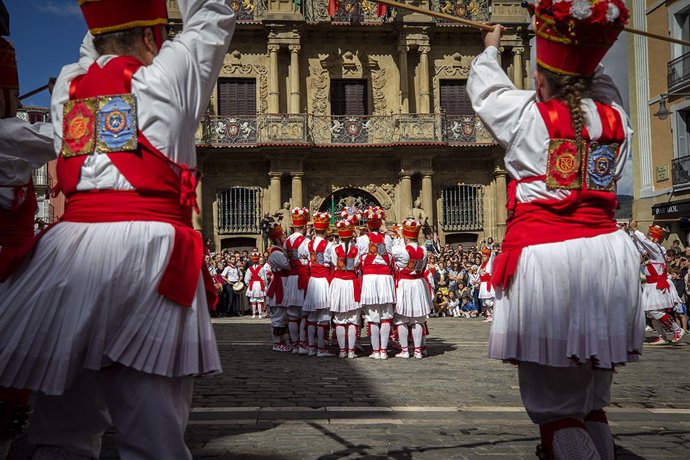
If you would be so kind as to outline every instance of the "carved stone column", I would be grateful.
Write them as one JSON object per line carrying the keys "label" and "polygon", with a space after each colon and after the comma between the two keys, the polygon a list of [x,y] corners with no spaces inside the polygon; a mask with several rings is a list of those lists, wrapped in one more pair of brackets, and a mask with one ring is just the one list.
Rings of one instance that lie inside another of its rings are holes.
{"label": "carved stone column", "polygon": [[498,240],[501,241],[505,235],[507,216],[506,208],[507,196],[506,183],[507,175],[507,171],[498,166],[497,165],[493,173],[494,175],[496,198],[495,204],[496,216],[496,225],[497,233],[494,237]]}
{"label": "carved stone column", "polygon": [[403,44],[398,46],[400,76],[400,99],[401,106],[400,108],[402,113],[409,113],[409,89],[408,66],[407,51],[408,53],[408,46]]}
{"label": "carved stone column", "polygon": [[292,195],[291,199],[292,203],[292,207],[303,207],[303,193],[302,182],[303,172],[291,172],[292,180]]}
{"label": "carved stone column", "polygon": [[412,200],[411,181],[411,177],[409,173],[401,171],[400,176],[400,209],[399,216],[401,220],[407,217],[410,212],[412,208]]}
{"label": "carved stone column", "polygon": [[290,67],[289,71],[290,91],[290,101],[289,113],[300,113],[300,102],[299,57],[300,45],[289,45],[290,55]]}
{"label": "carved stone column", "polygon": [[428,217],[429,225],[434,226],[434,208],[432,180],[433,172],[422,172],[422,187],[421,194],[422,206]]}
{"label": "carved stone column", "polygon": [[520,47],[513,47],[512,51],[513,55],[513,68],[514,78],[513,76],[514,83],[517,89],[523,89],[524,85],[523,67],[522,56],[524,52],[524,48]]}
{"label": "carved stone column", "polygon": [[430,113],[431,101],[430,92],[429,69],[429,61],[428,54],[430,50],[430,46],[419,46],[420,60],[420,76],[419,80],[420,88],[420,108],[419,113]]}
{"label": "carved stone column", "polygon": [[281,181],[282,173],[278,172],[269,172],[270,177],[269,200],[269,207],[268,211],[272,214],[274,213],[282,207],[281,198]]}
{"label": "carved stone column", "polygon": [[269,67],[268,84],[269,88],[268,97],[268,113],[278,113],[279,109],[279,95],[278,66],[279,68],[278,54],[280,46],[276,44],[268,44],[269,59]]}

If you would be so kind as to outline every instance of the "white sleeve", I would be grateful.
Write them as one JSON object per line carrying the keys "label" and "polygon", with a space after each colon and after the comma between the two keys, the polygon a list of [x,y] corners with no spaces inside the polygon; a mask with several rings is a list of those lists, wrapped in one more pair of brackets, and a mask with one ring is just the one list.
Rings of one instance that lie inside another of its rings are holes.
{"label": "white sleeve", "polygon": [[504,148],[508,148],[517,135],[521,125],[520,121],[524,112],[530,110],[531,103],[536,102],[536,93],[531,90],[517,90],[512,82],[498,64],[498,50],[494,47],[488,47],[473,60],[467,82],[467,92],[474,110],[495,138]]}
{"label": "white sleeve", "polygon": [[324,255],[324,263],[325,265],[330,267],[334,265],[333,261],[336,259],[332,257],[332,254],[334,247],[333,243],[329,242],[328,241],[327,246]]}
{"label": "white sleeve", "polygon": [[262,266],[259,272],[259,274],[260,278],[264,281],[265,284],[267,281],[267,273],[264,267]]}
{"label": "white sleeve", "polygon": [[369,241],[367,235],[363,235],[359,237],[358,236],[356,245],[357,243],[358,250],[360,254],[359,253],[359,257],[368,252],[368,245]]}
{"label": "white sleeve", "polygon": [[51,160],[56,158],[53,142],[53,126],[49,123],[39,123],[31,124],[19,118],[14,117],[10,118],[0,119],[0,160],[5,160],[24,163],[30,170],[41,166]]}
{"label": "white sleeve", "polygon": [[245,273],[244,282],[248,287],[251,277],[250,271],[248,268]]}
{"label": "white sleeve", "polygon": [[385,242],[387,252],[390,254],[392,253],[393,239],[387,234],[385,234],[384,239],[384,244]]}
{"label": "white sleeve", "polygon": [[405,245],[394,244],[392,248],[392,252],[391,253],[394,261],[397,267],[402,268],[406,266],[409,256],[406,250]]}
{"label": "white sleeve", "polygon": [[298,251],[298,255],[300,259],[310,260],[309,243],[312,240],[305,238],[301,245],[299,246]]}

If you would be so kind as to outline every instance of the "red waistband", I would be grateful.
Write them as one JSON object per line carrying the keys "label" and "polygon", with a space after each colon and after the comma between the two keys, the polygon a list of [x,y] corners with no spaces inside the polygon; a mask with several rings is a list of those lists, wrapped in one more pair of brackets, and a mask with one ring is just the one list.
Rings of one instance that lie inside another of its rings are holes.
{"label": "red waistband", "polygon": [[329,268],[325,266],[321,265],[312,265],[310,268],[310,276],[316,278],[327,278],[331,276],[331,272]]}
{"label": "red waistband", "polygon": [[480,275],[479,280],[482,282],[491,282],[491,280],[492,278],[490,273],[487,273]]}
{"label": "red waistband", "polygon": [[338,279],[347,280],[354,280],[359,279],[356,272],[355,271],[347,270],[335,270],[333,273],[333,277]]}
{"label": "red waistband", "polygon": [[671,287],[666,273],[664,270],[664,273],[660,275],[652,275],[646,276],[645,281],[648,284],[656,283],[656,288],[659,290],[665,290]]}
{"label": "red waistband", "polygon": [[391,275],[391,271],[390,266],[386,265],[378,264],[366,264],[362,266],[363,275],[373,274],[382,275]]}
{"label": "red waistband", "polygon": [[421,279],[423,278],[423,274],[410,274],[402,272],[399,272],[399,279],[404,280],[412,280]]}
{"label": "red waistband", "polygon": [[[203,242],[200,234],[191,227],[191,208],[180,204],[179,197],[155,196],[143,196],[134,191],[110,191],[81,192],[71,195],[67,200],[63,221],[88,223],[138,221],[153,221],[169,223],[174,226],[175,231],[174,242],[170,258],[163,274],[158,290],[160,294],[184,306],[191,306],[195,296],[198,279],[203,263]],[[209,303],[215,306],[216,296],[215,289],[208,289],[213,284],[207,269],[203,270]]]}

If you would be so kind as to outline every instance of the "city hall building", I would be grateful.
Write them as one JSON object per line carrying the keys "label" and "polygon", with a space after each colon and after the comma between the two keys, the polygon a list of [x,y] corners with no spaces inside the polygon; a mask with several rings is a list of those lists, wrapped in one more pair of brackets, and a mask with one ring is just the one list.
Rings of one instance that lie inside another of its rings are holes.
{"label": "city hall building", "polygon": [[[503,166],[503,152],[473,112],[464,88],[472,59],[483,50],[481,34],[476,29],[401,10],[384,10],[368,0],[234,0],[231,4],[239,20],[211,101],[197,133],[198,162],[202,175],[198,193],[201,211],[194,224],[220,248],[261,246],[260,222],[265,212],[280,216],[285,204],[338,212],[344,206],[382,205],[388,222],[396,222],[412,214],[426,218],[429,228],[436,228],[443,243],[473,245],[487,237],[503,238],[506,221],[505,203],[507,174]],[[518,89],[529,87],[528,15],[518,1],[452,0],[408,1],[418,6],[477,21],[496,20],[511,27],[502,39],[501,62]],[[168,1],[171,19],[179,24],[179,12],[175,0]]]}

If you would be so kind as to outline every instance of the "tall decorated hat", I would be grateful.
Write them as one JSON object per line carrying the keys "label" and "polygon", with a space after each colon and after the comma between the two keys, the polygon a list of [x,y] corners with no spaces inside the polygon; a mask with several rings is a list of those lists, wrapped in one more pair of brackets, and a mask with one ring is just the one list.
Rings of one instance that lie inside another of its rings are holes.
{"label": "tall decorated hat", "polygon": [[414,240],[418,239],[421,227],[420,223],[416,220],[412,218],[408,218],[402,221],[402,233],[404,237]]}
{"label": "tall decorated hat", "polygon": [[378,229],[382,224],[383,219],[385,218],[385,214],[382,208],[375,206],[369,206],[363,213],[368,228],[374,230]]}
{"label": "tall decorated hat", "polygon": [[354,224],[358,223],[361,218],[361,214],[360,210],[354,207],[345,207],[340,211],[339,215],[341,219],[346,220],[353,220]]}
{"label": "tall decorated hat", "polygon": [[546,69],[561,75],[576,76],[591,76],[628,21],[629,13],[622,0],[538,0],[535,9],[536,31],[536,55],[537,63]]}
{"label": "tall decorated hat", "polygon": [[291,212],[292,223],[294,227],[301,227],[306,226],[309,220],[309,209],[304,207],[294,207]]}
{"label": "tall decorated hat", "polygon": [[93,36],[139,27],[149,27],[167,24],[168,20],[166,2],[165,0],[79,0],[79,5],[90,32]]}
{"label": "tall decorated hat", "polygon": [[353,218],[345,218],[340,220],[336,223],[336,229],[338,234],[340,238],[352,238],[354,234],[356,222]]}
{"label": "tall decorated hat", "polygon": [[268,235],[271,240],[275,243],[278,242],[279,239],[284,236],[284,232],[281,225],[277,222],[272,222],[269,227],[268,230]]}
{"label": "tall decorated hat", "polygon": [[260,258],[260,255],[258,251],[253,251],[250,256],[251,261],[255,263],[258,263]]}
{"label": "tall decorated hat", "polygon": [[313,221],[314,229],[319,231],[323,231],[327,230],[330,226],[331,218],[332,217],[331,213],[327,211],[323,212],[316,211],[313,215]]}
{"label": "tall decorated hat", "polygon": [[648,234],[649,236],[658,239],[656,240],[661,240],[663,237],[665,233],[665,229],[662,227],[658,225],[654,224],[649,227]]}
{"label": "tall decorated hat", "polygon": [[487,247],[483,247],[481,250],[482,255],[489,256],[490,256],[492,252],[491,248]]}
{"label": "tall decorated hat", "polygon": [[15,50],[11,43],[5,39],[0,37],[0,89],[4,90],[15,89],[19,89],[19,83]]}

